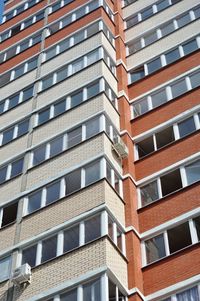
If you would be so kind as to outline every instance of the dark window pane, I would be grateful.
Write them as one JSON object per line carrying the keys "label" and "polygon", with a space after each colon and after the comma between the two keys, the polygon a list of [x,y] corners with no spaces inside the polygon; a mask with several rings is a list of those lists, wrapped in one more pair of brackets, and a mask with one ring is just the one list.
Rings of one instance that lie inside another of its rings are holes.
{"label": "dark window pane", "polygon": [[31,267],[34,267],[36,262],[36,257],[37,245],[33,246],[32,246],[22,251],[22,264],[28,263]]}
{"label": "dark window pane", "polygon": [[153,15],[153,9],[154,8],[150,7],[146,9],[142,12],[141,11],[142,20],[144,20],[148,18]]}
{"label": "dark window pane", "polygon": [[22,43],[20,45],[20,52],[21,52],[25,50],[29,47],[29,40],[30,39],[26,40]]}
{"label": "dark window pane", "polygon": [[15,35],[20,32],[21,24],[20,24],[16,26],[11,29],[11,37]]}
{"label": "dark window pane", "polygon": [[147,98],[145,98],[141,100],[137,103],[133,104],[133,109],[134,117],[140,116],[141,115],[149,111],[148,102],[147,103]]}
{"label": "dark window pane", "polygon": [[17,133],[18,137],[22,135],[23,135],[28,132],[29,124],[29,120],[25,120],[25,121],[19,124],[18,127],[18,135]]}
{"label": "dark window pane", "polygon": [[177,19],[178,27],[181,27],[187,24],[191,21],[189,13],[186,14],[182,16]]}
{"label": "dark window pane", "polygon": [[28,213],[34,212],[35,211],[41,207],[41,200],[42,194],[42,190],[40,190],[36,192],[28,197]]}
{"label": "dark window pane", "polygon": [[57,138],[50,143],[50,157],[52,157],[62,152],[63,148],[63,137],[59,137]]}
{"label": "dark window pane", "polygon": [[18,203],[19,202],[16,202],[8,206],[3,208],[3,215],[1,227],[8,225],[16,220],[17,215]]}
{"label": "dark window pane", "polygon": [[84,41],[84,31],[82,31],[80,32],[76,34],[75,33],[74,40],[74,44],[76,44],[82,41],[83,39]]}
{"label": "dark window pane", "polygon": [[59,199],[60,197],[60,182],[55,182],[57,183],[54,183],[47,187],[47,193],[46,200],[46,204],[49,204]]}
{"label": "dark window pane", "polygon": [[122,232],[117,226],[117,244],[118,248],[122,251]]}
{"label": "dark window pane", "polygon": [[183,80],[179,81],[172,85],[171,86],[171,87],[173,98],[177,97],[182,94],[186,92],[187,90],[187,88],[186,83],[184,78]]}
{"label": "dark window pane", "polygon": [[42,84],[42,90],[44,90],[52,86],[53,82],[53,75],[52,75],[47,78],[43,79]]}
{"label": "dark window pane", "polygon": [[99,123],[100,123],[99,117],[98,119],[94,119],[85,123],[86,129],[86,139],[87,139],[93,136],[98,133],[99,133],[100,129]]}
{"label": "dark window pane", "polygon": [[33,96],[33,86],[30,87],[23,91],[23,101],[25,101],[29,99]]}
{"label": "dark window pane", "polygon": [[56,56],[56,47],[54,47],[46,51],[46,60],[48,60],[55,56]]}
{"label": "dark window pane", "polygon": [[85,222],[85,243],[89,242],[95,239],[96,239],[101,236],[101,229],[100,216],[96,216],[86,221]]}
{"label": "dark window pane", "polygon": [[99,180],[100,178],[100,162],[95,162],[85,167],[85,184],[86,186],[90,184]]}
{"label": "dark window pane", "polygon": [[4,101],[0,103],[0,114],[3,113],[5,104],[5,101]]}
{"label": "dark window pane", "polygon": [[38,124],[42,124],[49,120],[50,116],[50,108],[46,110],[39,113]]}
{"label": "dark window pane", "polygon": [[151,95],[152,104],[153,108],[157,107],[167,102],[167,98],[166,91],[165,89],[158,91],[155,93]]}
{"label": "dark window pane", "polygon": [[68,74],[66,66],[65,68],[58,71],[57,74],[57,78],[56,82],[59,82],[65,79],[66,77],[67,79]]}
{"label": "dark window pane", "polygon": [[71,131],[70,130],[67,134],[68,140],[68,148],[73,147],[75,145],[79,144],[82,140],[82,127],[80,127],[75,129]]}
{"label": "dark window pane", "polygon": [[43,146],[39,148],[34,151],[33,162],[33,164],[34,166],[39,164],[45,160],[46,146]]}
{"label": "dark window pane", "polygon": [[188,184],[191,184],[195,182],[200,180],[200,160],[197,161],[185,167],[187,168],[185,168],[186,172],[187,180]]}
{"label": "dark window pane", "polygon": [[63,100],[58,103],[54,105],[54,116],[56,116],[64,112],[65,112],[66,108],[66,100]]}
{"label": "dark window pane", "polygon": [[152,33],[144,37],[145,42],[145,46],[149,45],[150,44],[151,44],[157,40],[157,33],[155,32]]}
{"label": "dark window pane", "polygon": [[137,143],[139,158],[141,158],[154,151],[153,136],[152,136],[150,137],[149,137],[145,139],[144,140]]}
{"label": "dark window pane", "polygon": [[79,225],[77,225],[65,231],[64,232],[64,252],[67,252],[72,250],[78,247],[79,245]]}
{"label": "dark window pane", "polygon": [[60,48],[60,53],[66,50],[70,47],[70,42],[69,41],[71,40],[68,39],[64,41],[63,41],[59,44]]}
{"label": "dark window pane", "polygon": [[130,18],[130,19],[126,21],[127,27],[128,28],[132,26],[133,26],[138,23],[138,16],[136,15]]}
{"label": "dark window pane", "polygon": [[99,82],[96,83],[88,87],[87,88],[87,98],[90,98],[98,94],[99,92]]}
{"label": "dark window pane", "polygon": [[160,132],[156,134],[156,139],[157,147],[158,149],[174,141],[175,140],[174,136],[173,127],[168,127],[170,128],[165,129]]}
{"label": "dark window pane", "polygon": [[17,162],[12,163],[11,176],[10,176],[11,178],[16,176],[20,174],[21,172],[22,174],[23,164],[23,159],[20,159],[16,161]]}
{"label": "dark window pane", "polygon": [[[179,293],[176,295],[177,301],[200,301],[200,296],[198,291],[198,287],[197,286],[192,288],[186,290],[186,291]],[[171,301],[171,299],[169,300]]]}
{"label": "dark window pane", "polygon": [[198,46],[196,40],[193,40],[183,45],[184,55],[186,55],[198,49]]}
{"label": "dark window pane", "polygon": [[191,244],[192,243],[191,240],[189,227],[189,223],[187,222],[185,223],[168,230],[167,232],[168,236],[169,245],[170,253],[176,252],[177,251]]}
{"label": "dark window pane", "polygon": [[81,91],[77,93],[72,95],[71,98],[71,107],[73,107],[79,105],[83,100],[83,91]]}
{"label": "dark window pane", "polygon": [[162,35],[163,36],[167,35],[174,31],[175,30],[173,22],[170,22],[160,27]]}
{"label": "dark window pane", "polygon": [[66,195],[67,195],[76,191],[80,189],[81,187],[81,169],[77,169],[79,170],[76,170],[70,173],[65,177],[66,181]]}
{"label": "dark window pane", "polygon": [[191,84],[193,89],[199,86],[200,86],[200,72],[198,73],[199,72],[195,73],[190,76]]}
{"label": "dark window pane", "polygon": [[0,185],[2,183],[6,180],[7,166],[6,166],[0,169]]}
{"label": "dark window pane", "polygon": [[195,131],[196,130],[195,126],[194,119],[195,118],[191,117],[179,123],[178,124],[180,138],[181,138]]}
{"label": "dark window pane", "polygon": [[200,241],[200,216],[199,216],[195,218],[194,217],[194,221],[197,233],[198,240]]}
{"label": "dark window pane", "polygon": [[200,7],[196,7],[198,8],[194,9],[195,18],[200,18]]}
{"label": "dark window pane", "polygon": [[144,69],[143,65],[142,67],[138,68],[139,69],[133,70],[130,74],[131,78],[131,82],[134,82],[141,79],[145,76]]}
{"label": "dark window pane", "polygon": [[43,241],[42,244],[42,254],[41,263],[45,262],[46,261],[56,257],[57,241],[57,236],[54,236],[50,238]]}
{"label": "dark window pane", "polygon": [[1,270],[0,277],[0,281],[4,281],[4,280],[8,279],[10,272],[11,260],[11,256],[9,256],[2,258],[0,261],[0,272]]}
{"label": "dark window pane", "polygon": [[8,105],[9,109],[10,109],[18,105],[19,99],[19,94],[16,95],[9,98],[9,107]]}
{"label": "dark window pane", "polygon": [[26,71],[30,71],[36,68],[37,66],[37,58],[34,58],[34,59],[28,62],[28,70]]}
{"label": "dark window pane", "polygon": [[165,0],[161,1],[157,4],[156,4],[158,12],[164,9],[169,6],[169,0]]}
{"label": "dark window pane", "polygon": [[164,241],[163,233],[159,235],[146,241],[145,243],[146,251],[147,263],[150,263],[166,256]]}
{"label": "dark window pane", "polygon": [[77,301],[77,289],[74,289],[74,290],[60,295],[60,301]]}
{"label": "dark window pane", "polygon": [[179,48],[175,49],[165,54],[166,62],[168,64],[169,64],[179,59],[180,58],[179,49],[177,49]]}
{"label": "dark window pane", "polygon": [[96,301],[100,301],[101,299],[100,294],[101,296],[100,289],[100,281],[99,279],[91,283],[87,284],[86,283],[83,287],[83,301],[91,301],[95,300]]}
{"label": "dark window pane", "polygon": [[161,181],[162,195],[165,196],[177,190],[182,188],[182,183],[180,173],[180,169],[173,171],[165,175],[160,178]]}
{"label": "dark window pane", "polygon": [[24,74],[24,69],[25,65],[24,64],[20,66],[15,69],[14,79],[15,77],[15,79]]}
{"label": "dark window pane", "polygon": [[152,61],[147,64],[148,68],[148,72],[149,74],[161,68],[162,67],[161,62],[161,61],[160,57]]}
{"label": "dark window pane", "polygon": [[157,184],[157,182],[155,181],[153,182],[149,184],[148,184],[140,189],[141,197],[142,206],[143,206],[156,200],[159,199]]}
{"label": "dark window pane", "polygon": [[14,126],[13,128],[7,130],[3,132],[3,134],[2,145],[3,145],[9,142],[13,139],[14,130]]}

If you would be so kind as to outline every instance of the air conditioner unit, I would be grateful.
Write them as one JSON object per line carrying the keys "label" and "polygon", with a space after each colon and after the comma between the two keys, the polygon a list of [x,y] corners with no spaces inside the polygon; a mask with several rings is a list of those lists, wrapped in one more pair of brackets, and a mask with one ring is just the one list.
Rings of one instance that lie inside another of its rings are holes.
{"label": "air conditioner unit", "polygon": [[29,264],[26,263],[21,266],[17,268],[13,271],[11,280],[15,285],[19,285],[25,283],[30,283],[31,277],[31,268]]}
{"label": "air conditioner unit", "polygon": [[124,142],[123,141],[119,136],[115,136],[113,140],[114,140],[113,149],[122,159],[127,157],[128,155],[128,149]]}

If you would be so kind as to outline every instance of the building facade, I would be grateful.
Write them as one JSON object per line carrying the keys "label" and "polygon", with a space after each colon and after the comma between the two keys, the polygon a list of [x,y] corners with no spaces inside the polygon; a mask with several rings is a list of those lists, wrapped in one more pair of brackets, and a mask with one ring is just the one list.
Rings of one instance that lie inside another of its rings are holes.
{"label": "building facade", "polygon": [[[1,64],[0,92],[0,301],[200,301],[200,200],[200,88],[200,32],[200,0],[9,0],[5,4],[1,30],[0,60]],[[31,279],[21,267],[27,268],[27,263],[31,268]]]}

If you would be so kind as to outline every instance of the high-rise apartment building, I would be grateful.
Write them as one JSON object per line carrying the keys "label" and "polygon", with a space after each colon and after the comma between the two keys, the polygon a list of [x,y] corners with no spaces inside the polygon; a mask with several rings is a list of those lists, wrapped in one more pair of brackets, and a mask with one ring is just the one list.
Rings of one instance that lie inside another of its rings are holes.
{"label": "high-rise apartment building", "polygon": [[0,61],[1,65],[0,92],[0,301],[200,301],[200,88],[200,4],[198,0],[7,0],[5,6],[1,29]]}

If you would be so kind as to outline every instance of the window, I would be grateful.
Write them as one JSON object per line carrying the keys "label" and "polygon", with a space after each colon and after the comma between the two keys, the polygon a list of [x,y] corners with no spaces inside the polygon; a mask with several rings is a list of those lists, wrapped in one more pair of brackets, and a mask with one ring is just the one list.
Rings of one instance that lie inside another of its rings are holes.
{"label": "window", "polygon": [[190,14],[188,13],[183,15],[177,19],[178,27],[181,27],[187,24],[191,21],[190,16]]}
{"label": "window", "polygon": [[12,163],[11,173],[10,178],[14,177],[20,174],[21,172],[22,174],[23,164],[23,159],[20,159]]}
{"label": "window", "polygon": [[198,49],[197,41],[195,40],[193,40],[191,41],[184,44],[183,44],[182,48],[183,46],[184,55],[186,55]]}
{"label": "window", "polygon": [[190,117],[179,123],[178,124],[180,138],[181,138],[195,131],[196,129],[193,116],[191,117]]}
{"label": "window", "polygon": [[181,179],[180,170],[178,169],[176,170],[171,172],[165,175],[160,178],[161,181],[162,195],[165,196],[177,190],[182,188],[182,183]]}
{"label": "window", "polygon": [[162,67],[161,62],[161,60],[159,56],[158,58],[152,61],[147,64],[148,70],[149,75],[151,73],[152,73],[157,70],[161,68]]}
{"label": "window", "polygon": [[151,203],[156,200],[159,199],[157,184],[157,182],[155,181],[151,183],[144,186],[140,189],[141,197],[142,206],[144,206],[148,204],[149,203]]}
{"label": "window", "polygon": [[97,119],[98,118],[91,120],[85,123],[86,129],[86,139],[87,139],[95,135],[100,132],[99,122],[99,118]]}
{"label": "window", "polygon": [[64,253],[65,253],[74,249],[78,247],[79,245],[79,225],[72,227],[64,231]]}
{"label": "window", "polygon": [[133,26],[138,23],[138,15],[136,15],[132,17],[131,18],[126,20],[126,22],[127,28],[129,28]]}
{"label": "window", "polygon": [[7,171],[7,166],[6,166],[0,169],[0,183],[1,185],[4,181],[5,183]]}
{"label": "window", "polygon": [[51,157],[55,156],[63,151],[63,137],[61,137],[63,136],[59,137],[50,142],[50,157]]}
{"label": "window", "polygon": [[163,37],[164,36],[165,36],[169,34],[175,30],[174,25],[174,23],[170,21],[171,22],[167,23],[160,27],[160,29]]}
{"label": "window", "polygon": [[171,89],[173,97],[173,98],[177,97],[182,94],[186,92],[187,90],[186,82],[185,79],[183,79],[179,81],[174,84],[171,85]]}
{"label": "window", "polygon": [[169,244],[170,253],[173,253],[190,245],[191,245],[191,238],[190,233],[189,226],[188,222],[186,222],[167,231]]}
{"label": "window", "polygon": [[199,86],[200,86],[200,75],[197,71],[197,73],[192,74],[190,77],[191,84],[193,89]]}
{"label": "window", "polygon": [[69,131],[67,135],[68,139],[68,148],[73,147],[75,145],[79,144],[82,140],[82,128],[81,126],[77,128],[76,128],[73,130]]}
{"label": "window", "polygon": [[39,190],[32,194],[28,197],[28,213],[31,213],[39,209],[41,206],[42,190]]}
{"label": "window", "polygon": [[101,235],[101,230],[100,215],[99,215],[85,221],[85,243],[87,243],[100,237]]}
{"label": "window", "polygon": [[150,137],[149,137],[140,142],[137,143],[138,152],[139,156],[139,158],[141,158],[154,151],[154,149],[153,136],[152,136]]}
{"label": "window", "polygon": [[66,108],[66,101],[65,99],[59,102],[54,105],[54,116],[57,116],[62,113],[65,112]]}
{"label": "window", "polygon": [[184,301],[182,300],[189,301],[194,301],[192,300],[199,301],[200,299],[200,297],[198,292],[198,288],[197,286],[186,290],[183,292],[179,293],[176,295],[177,301]]}
{"label": "window", "polygon": [[79,170],[76,170],[66,175],[66,195],[67,195],[76,191],[77,189],[78,191],[81,187],[81,169],[77,169]]}
{"label": "window", "polygon": [[65,66],[64,68],[59,70],[57,73],[57,80],[56,81],[57,83],[65,79],[66,77],[67,79],[68,73],[67,69]]}
{"label": "window", "polygon": [[153,9],[154,8],[150,7],[141,12],[141,14],[142,20],[144,20],[148,18],[153,15]]}
{"label": "window", "polygon": [[14,222],[15,222],[17,216],[18,202],[16,202],[3,208],[3,214],[1,226],[2,227],[6,226]]}
{"label": "window", "polygon": [[77,290],[75,289],[71,291],[60,295],[60,301],[77,301]]}
{"label": "window", "polygon": [[53,84],[53,77],[51,74],[50,76],[42,80],[42,90],[44,90],[52,86]]}
{"label": "window", "polygon": [[156,141],[157,147],[158,149],[174,141],[175,139],[172,125],[171,127],[169,127],[161,131],[155,135],[156,137]]}
{"label": "window", "polygon": [[38,116],[38,124],[42,124],[49,120],[50,116],[50,108],[49,108],[45,110],[40,112]]}
{"label": "window", "polygon": [[9,142],[13,139],[14,129],[14,127],[11,128],[3,132],[3,134],[2,145],[3,145]]}
{"label": "window", "polygon": [[33,245],[35,246],[32,246],[28,248],[23,250],[22,253],[22,264],[28,263],[31,267],[34,267],[36,264],[36,257],[37,245]]}
{"label": "window", "polygon": [[28,132],[29,124],[29,120],[26,120],[18,124],[18,129],[17,136],[19,137],[27,133]]}
{"label": "window", "polygon": [[150,263],[155,261],[166,256],[164,240],[163,234],[161,234],[157,236],[148,240],[145,242],[146,254],[147,263]]}
{"label": "window", "polygon": [[151,44],[157,40],[157,34],[158,33],[154,32],[152,33],[151,33],[144,37],[145,42],[145,46],[147,46],[147,45]]}
{"label": "window", "polygon": [[46,205],[47,205],[59,199],[60,197],[60,181],[58,182],[56,182],[48,186],[47,185],[46,196]]}
{"label": "window", "polygon": [[199,216],[195,218],[194,217],[194,221],[197,234],[198,239],[200,242],[200,216]]}
{"label": "window", "polygon": [[128,45],[129,53],[130,54],[131,54],[136,52],[142,48],[141,42],[140,38],[139,40],[136,40],[132,42]]}
{"label": "window", "polygon": [[200,160],[197,161],[191,164],[186,166],[185,168],[186,172],[187,180],[188,185],[189,185],[200,180]]}
{"label": "window", "polygon": [[144,69],[144,67],[142,66],[132,71],[131,72],[130,74],[131,78],[131,82],[134,82],[141,79],[145,76]]}
{"label": "window", "polygon": [[79,105],[83,100],[83,91],[78,91],[80,92],[77,92],[73,94],[72,93],[71,100],[71,107],[73,107]]}
{"label": "window", "polygon": [[33,160],[33,166],[37,165],[44,161],[45,159],[46,152],[46,148],[45,146],[41,146],[41,147],[37,149],[34,151]]}
{"label": "window", "polygon": [[87,97],[88,99],[97,95],[100,91],[99,86],[99,82],[97,82],[87,87]]}
{"label": "window", "polygon": [[166,62],[168,64],[169,64],[179,59],[180,57],[179,49],[177,48],[173,50],[168,52],[168,53],[165,54]]}
{"label": "window", "polygon": [[83,287],[83,301],[93,301],[93,300],[97,301],[101,301],[100,283],[100,282],[99,278],[98,280],[95,281],[91,283],[87,284],[86,283]]}
{"label": "window", "polygon": [[169,5],[169,0],[162,0],[164,1],[160,1],[160,2],[156,4],[158,12],[168,7]]}
{"label": "window", "polygon": [[21,26],[21,24],[20,24],[16,26],[11,29],[11,37],[15,35],[20,32]]}
{"label": "window", "polygon": [[11,257],[9,256],[7,257],[6,257],[2,259],[0,259],[0,281],[4,281],[4,280],[8,279],[10,273]]}
{"label": "window", "polygon": [[57,243],[57,236],[53,236],[53,237],[47,239],[42,242],[42,254],[41,263],[42,263],[56,257]]}
{"label": "window", "polygon": [[145,99],[142,99],[138,102],[137,103],[133,103],[133,107],[134,117],[136,117],[142,115],[147,112],[149,111],[149,107],[148,105],[147,98],[143,98]]}
{"label": "window", "polygon": [[85,171],[85,184],[86,186],[90,184],[99,180],[100,178],[100,163],[98,160],[97,162],[93,162],[92,164],[86,166]]}
{"label": "window", "polygon": [[151,99],[153,108],[155,108],[167,102],[167,98],[166,91],[167,90],[163,89],[161,90],[160,90],[156,92],[151,95]]}
{"label": "window", "polygon": [[73,63],[72,64],[72,73],[75,73],[83,69],[84,67],[84,63],[83,58],[81,58],[77,60]]}

